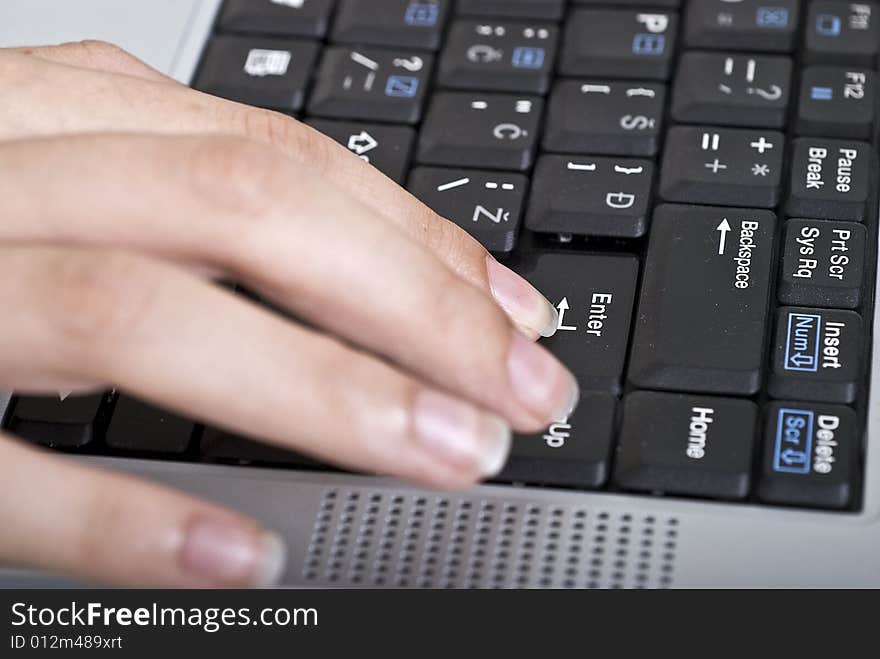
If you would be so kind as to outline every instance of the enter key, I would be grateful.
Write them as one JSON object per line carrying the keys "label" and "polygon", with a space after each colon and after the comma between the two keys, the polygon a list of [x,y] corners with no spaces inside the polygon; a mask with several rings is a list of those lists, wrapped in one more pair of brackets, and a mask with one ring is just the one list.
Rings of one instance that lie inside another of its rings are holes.
{"label": "enter key", "polygon": [[639,270],[638,261],[634,257],[553,252],[527,255],[511,266],[528,280],[556,305],[559,313],[557,333],[544,343],[576,376],[584,392],[620,394]]}

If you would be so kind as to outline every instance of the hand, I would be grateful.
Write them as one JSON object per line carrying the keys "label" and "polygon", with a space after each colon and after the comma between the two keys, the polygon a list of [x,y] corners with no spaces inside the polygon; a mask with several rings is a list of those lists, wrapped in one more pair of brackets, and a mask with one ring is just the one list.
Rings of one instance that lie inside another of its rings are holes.
{"label": "hand", "polygon": [[[499,471],[509,450],[511,431],[534,432],[571,411],[578,394],[573,377],[533,339],[556,330],[554,307],[455,225],[441,218],[345,149],[291,118],[202,95],[172,81],[111,45],[89,42],[57,47],[0,51],[0,209],[0,303],[7,312],[0,330],[0,389],[34,393],[79,392],[116,387],[182,414],[353,469],[390,475],[438,488],[462,488]],[[34,566],[115,584],[198,587],[263,585],[277,579],[284,560],[279,539],[239,515],[138,480],[86,468],[2,437],[0,446],[0,563]],[[215,276],[237,280],[325,333],[286,320],[210,283]]]}

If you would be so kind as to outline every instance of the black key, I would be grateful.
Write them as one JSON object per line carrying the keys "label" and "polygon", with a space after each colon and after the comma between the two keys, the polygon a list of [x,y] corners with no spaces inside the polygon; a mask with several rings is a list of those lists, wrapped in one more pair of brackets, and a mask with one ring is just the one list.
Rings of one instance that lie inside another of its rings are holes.
{"label": "black key", "polygon": [[[613,5],[618,6],[629,6],[642,7],[649,5],[653,7],[676,8],[681,6],[682,0],[650,0],[646,2],[645,0],[614,0]],[[572,0],[573,6],[607,6],[611,3],[607,0]]]}
{"label": "black key", "polygon": [[418,160],[423,164],[470,168],[526,170],[532,166],[543,105],[542,99],[509,95],[444,92],[435,95],[420,134]]}
{"label": "black key", "polygon": [[750,490],[753,441],[758,420],[758,407],[749,401],[677,394],[635,392],[627,397],[624,404],[623,422],[616,459],[614,482],[622,488],[655,493],[687,495],[729,499],[743,499]]}
{"label": "black key", "polygon": [[786,57],[750,56],[702,52],[688,52],[681,58],[673,95],[672,116],[678,122],[778,128],[784,127],[789,104],[792,60]]}
{"label": "black key", "polygon": [[431,56],[406,52],[371,49],[356,50],[342,47],[331,47],[326,50],[317,74],[317,81],[308,105],[308,113],[324,117],[357,119],[363,121],[381,121],[405,123],[417,123],[421,117],[423,103],[427,93],[426,84],[433,61]]}
{"label": "black key", "polygon": [[565,6],[565,0],[458,0],[457,9],[458,13],[464,15],[506,18],[513,18],[557,20],[562,18]]}
{"label": "black key", "polygon": [[8,431],[26,440],[46,446],[69,448],[80,448],[92,442],[95,437],[99,412],[105,397],[102,393],[84,396],[22,396],[16,397],[12,411],[8,418],[7,425]]}
{"label": "black key", "polygon": [[762,474],[757,489],[758,496],[767,503],[826,508],[847,508],[855,490],[856,466],[860,445],[857,416],[849,407],[793,402],[778,402],[769,405],[767,411]]}
{"label": "black key", "polygon": [[785,138],[779,132],[679,126],[669,129],[660,179],[660,194],[666,201],[732,206],[741,205],[745,200],[753,207],[774,208],[779,202]]}
{"label": "black key", "polygon": [[319,45],[312,42],[264,37],[221,35],[213,39],[208,46],[201,68],[194,86],[198,90],[235,101],[289,113],[295,113],[301,110],[304,102],[306,86],[318,54]]}
{"label": "black key", "polygon": [[872,71],[827,67],[810,67],[803,70],[796,128],[798,134],[861,139],[869,139],[873,136],[876,116],[876,76]]}
{"label": "black key", "polygon": [[122,450],[169,453],[183,453],[187,449],[194,430],[194,423],[171,413],[159,409],[124,395],[120,395],[114,406],[106,434],[106,442],[108,446]]}
{"label": "black key", "polygon": [[288,2],[273,0],[226,0],[218,24],[218,29],[222,31],[322,38],[327,33],[330,15],[336,0],[304,0],[300,3],[295,0]]}
{"label": "black key", "polygon": [[794,141],[789,195],[786,207],[789,216],[858,221],[865,221],[874,164],[874,151],[869,144],[858,142],[849,142],[811,138],[801,138]]}
{"label": "black key", "polygon": [[297,453],[242,437],[213,427],[206,427],[200,440],[199,449],[201,454],[208,460],[246,464],[254,464],[276,465],[286,467],[315,468],[321,465],[312,459]]}
{"label": "black key", "polygon": [[833,403],[850,403],[855,400],[865,358],[862,318],[853,311],[784,307],[778,311],[776,337],[769,391],[771,396],[778,399],[792,399]]}
{"label": "black key", "polygon": [[421,167],[413,170],[409,183],[409,190],[419,199],[444,218],[454,221],[481,242],[488,251],[496,253],[509,253],[515,248],[520,226],[528,180],[523,175],[472,170],[455,170]]}
{"label": "black key", "polygon": [[864,273],[867,233],[865,225],[846,222],[796,219],[787,222],[783,256],[782,274],[779,290],[779,299],[783,304],[854,309],[860,305]]}
{"label": "black key", "polygon": [[625,238],[642,237],[647,231],[654,167],[651,161],[643,160],[545,155],[539,159],[534,175],[526,226],[536,232],[569,235],[603,236]]}
{"label": "black key", "polygon": [[550,98],[543,142],[544,149],[557,152],[602,155],[643,156],[650,157],[657,154],[662,134],[666,93],[665,85],[657,84],[585,82],[567,80],[557,83]]}
{"label": "black key", "polygon": [[772,4],[764,0],[739,0],[733,3],[728,0],[690,0],[686,17],[685,40],[688,47],[750,51],[789,52],[794,49],[799,21],[799,0],[773,0]]}
{"label": "black key", "polygon": [[807,23],[806,49],[805,58],[810,62],[873,67],[880,49],[880,6],[875,2],[843,2],[839,0],[831,1],[815,1],[811,3]]}
{"label": "black key", "polygon": [[752,396],[760,390],[764,361],[764,349],[769,320],[768,307],[776,218],[771,211],[666,205],[656,209],[650,237],[629,370],[629,380],[640,388],[662,389]]}
{"label": "black key", "polygon": [[337,141],[365,161],[371,164],[397,183],[402,184],[405,179],[415,138],[415,131],[409,127],[336,121],[315,119],[308,122],[313,127]]}
{"label": "black key", "polygon": [[572,417],[554,422],[543,435],[515,437],[509,461],[497,480],[531,484],[591,489],[602,487],[608,479],[615,421],[616,398],[606,395],[584,394]]}
{"label": "black key", "polygon": [[560,66],[562,75],[637,79],[666,80],[669,76],[675,48],[675,36],[677,32],[677,14],[668,12],[640,12],[632,10],[586,9],[572,12],[566,22],[566,31]]}
{"label": "black key", "polygon": [[332,36],[334,42],[392,47],[437,49],[450,6],[450,0],[340,0]]}
{"label": "black key", "polygon": [[583,391],[619,394],[626,356],[639,268],[637,259],[627,256],[610,256],[579,253],[529,252],[509,265],[528,280],[556,305],[559,312],[558,330],[553,337],[543,342],[575,375]]}
{"label": "black key", "polygon": [[487,23],[469,20],[456,22],[451,29],[438,68],[438,82],[443,87],[543,94],[547,93],[557,48],[558,30],[555,25],[536,23]]}

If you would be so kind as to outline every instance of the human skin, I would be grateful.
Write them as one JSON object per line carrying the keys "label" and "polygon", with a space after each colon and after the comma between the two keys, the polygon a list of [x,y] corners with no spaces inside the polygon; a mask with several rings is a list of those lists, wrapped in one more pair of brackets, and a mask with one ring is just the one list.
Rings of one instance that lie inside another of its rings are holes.
{"label": "human skin", "polygon": [[[578,392],[573,376],[534,339],[554,333],[557,320],[552,305],[457,226],[439,217],[372,167],[305,125],[285,116],[213,98],[181,86],[109,43],[85,42],[52,47],[0,50],[0,211],[0,302],[8,312],[0,329],[0,389],[28,393],[86,392],[118,388],[162,407],[345,467],[443,489],[464,488],[498,472],[507,457],[512,431],[535,432],[572,411]],[[131,477],[100,471],[33,448],[7,435],[0,439],[0,563],[46,569],[116,585],[171,587],[240,587],[268,585],[278,579],[284,564],[284,545],[276,535],[234,512]],[[234,279],[309,324],[300,325],[216,286],[214,279]]]}

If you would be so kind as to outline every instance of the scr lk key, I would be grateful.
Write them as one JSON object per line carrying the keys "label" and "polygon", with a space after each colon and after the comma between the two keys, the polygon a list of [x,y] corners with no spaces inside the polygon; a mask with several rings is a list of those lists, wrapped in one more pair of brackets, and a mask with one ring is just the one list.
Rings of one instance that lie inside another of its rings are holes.
{"label": "scr lk key", "polygon": [[848,506],[853,493],[859,444],[858,425],[854,411],[848,407],[803,403],[781,402],[771,404],[767,409],[762,476],[758,488],[758,497],[768,503],[830,508],[844,508]]}
{"label": "scr lk key", "polygon": [[628,377],[636,387],[740,395],[754,395],[761,387],[776,216],[769,211],[666,205],[656,210],[649,245]]}

